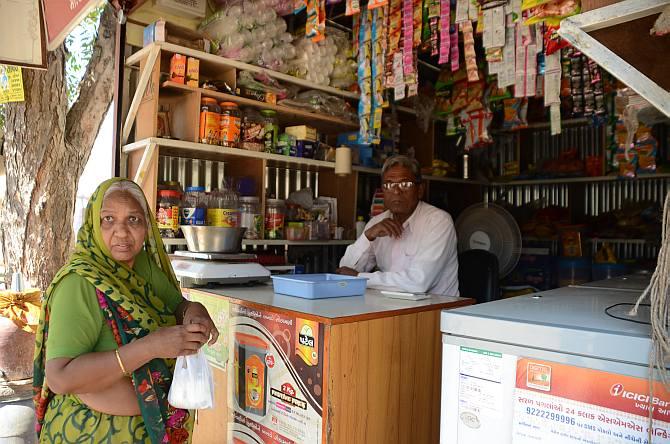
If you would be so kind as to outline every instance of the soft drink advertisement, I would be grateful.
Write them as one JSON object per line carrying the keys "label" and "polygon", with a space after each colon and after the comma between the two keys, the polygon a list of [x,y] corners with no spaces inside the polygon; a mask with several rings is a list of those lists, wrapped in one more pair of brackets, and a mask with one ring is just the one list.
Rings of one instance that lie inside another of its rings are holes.
{"label": "soft drink advertisement", "polygon": [[649,444],[649,412],[651,408],[654,420],[651,429],[651,443],[670,443],[670,393],[658,382],[654,384],[653,393],[649,394],[649,382],[645,379],[533,359],[521,358],[517,364],[514,412],[513,443],[518,444],[543,442],[547,444],[556,443],[586,443],[595,444],[618,443],[634,443]]}
{"label": "soft drink advertisement", "polygon": [[233,421],[229,426],[229,441],[237,444],[256,443],[272,444],[321,443],[322,426],[324,325],[318,322],[231,303],[229,338],[230,350],[229,367],[229,406],[233,411]]}

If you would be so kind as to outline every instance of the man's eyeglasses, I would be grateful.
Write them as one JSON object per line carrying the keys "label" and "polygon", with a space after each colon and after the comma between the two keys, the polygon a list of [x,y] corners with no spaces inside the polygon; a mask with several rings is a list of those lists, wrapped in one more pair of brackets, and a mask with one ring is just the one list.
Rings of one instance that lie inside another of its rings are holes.
{"label": "man's eyeglasses", "polygon": [[404,181],[400,182],[387,182],[382,184],[383,189],[386,191],[393,191],[391,190],[400,191],[408,191],[414,187],[418,183],[411,181]]}

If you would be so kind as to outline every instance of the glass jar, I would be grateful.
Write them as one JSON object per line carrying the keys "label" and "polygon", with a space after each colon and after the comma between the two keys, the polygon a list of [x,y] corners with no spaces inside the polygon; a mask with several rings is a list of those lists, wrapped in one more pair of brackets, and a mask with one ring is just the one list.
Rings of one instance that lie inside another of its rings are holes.
{"label": "glass jar", "polygon": [[264,151],[268,153],[275,153],[276,151],[279,127],[277,112],[273,110],[262,110],[261,114],[263,118],[264,126]]}
{"label": "glass jar", "polygon": [[171,190],[178,191],[180,194],[180,198],[183,194],[183,191],[181,186],[179,182],[177,181],[166,181],[162,184],[158,184],[158,192],[162,191],[163,190]]}
{"label": "glass jar", "polygon": [[240,143],[241,121],[241,114],[237,105],[232,102],[221,102],[220,105],[221,109],[220,122],[220,142],[222,146],[227,147],[238,148]]}
{"label": "glass jar", "polygon": [[240,226],[246,228],[246,231],[244,237],[247,239],[259,239],[262,229],[263,219],[260,212],[259,198],[254,196],[245,196],[240,198]]}
{"label": "glass jar", "polygon": [[265,239],[284,239],[285,206],[284,200],[279,199],[268,199],[266,204],[265,219]]}
{"label": "glass jar", "polygon": [[180,194],[178,191],[172,190],[161,190],[159,193],[159,198],[157,207],[156,218],[158,227],[161,237],[170,238],[180,237],[179,219],[181,202],[179,198]]}
{"label": "glass jar", "polygon": [[205,225],[206,221],[207,203],[207,198],[204,187],[187,187],[186,192],[183,199],[181,211],[181,225]]}
{"label": "glass jar", "polygon": [[201,99],[199,134],[199,142],[208,144],[219,145],[220,141],[221,109],[214,98],[205,97]]}
{"label": "glass jar", "polygon": [[207,211],[207,225],[221,227],[239,227],[239,200],[237,192],[228,188],[212,191],[209,198],[209,203]]}
{"label": "glass jar", "polygon": [[241,148],[258,152],[264,151],[264,130],[265,124],[264,119],[255,109],[249,109],[245,111],[243,121],[243,131],[241,143]]}

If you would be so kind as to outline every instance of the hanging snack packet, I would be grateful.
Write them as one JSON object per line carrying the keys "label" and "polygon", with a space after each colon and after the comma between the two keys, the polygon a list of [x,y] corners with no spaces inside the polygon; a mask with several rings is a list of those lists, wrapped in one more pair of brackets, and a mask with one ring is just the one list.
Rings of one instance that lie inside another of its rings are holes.
{"label": "hanging snack packet", "polygon": [[369,10],[380,7],[380,6],[384,6],[388,4],[388,0],[370,0],[367,7],[368,9]]}
{"label": "hanging snack packet", "polygon": [[527,98],[514,98],[503,100],[504,108],[504,115],[503,128],[506,130],[517,130],[527,128],[528,124],[526,117],[527,116],[528,100]]}
{"label": "hanging snack packet", "polygon": [[637,172],[640,174],[652,174],[656,173],[656,165],[657,143],[656,139],[648,131],[644,131],[641,137],[638,138],[635,144],[635,148],[638,160],[638,168]]}
{"label": "hanging snack packet", "polygon": [[[350,16],[361,13],[359,0],[346,0],[346,5],[345,14],[346,16]],[[354,19],[354,22],[356,22],[356,19]]]}
{"label": "hanging snack packet", "polygon": [[559,25],[561,20],[568,17],[579,13],[581,9],[578,0],[555,0],[551,2],[542,4],[534,8],[528,9],[528,17],[524,23],[529,25],[541,22],[545,22],[550,25]]}
{"label": "hanging snack packet", "polygon": [[638,160],[637,156],[634,150],[627,150],[623,147],[619,147],[616,154],[615,158],[618,164],[619,170],[619,177],[628,178],[634,178],[636,175]]}
{"label": "hanging snack packet", "polygon": [[569,42],[563,39],[558,35],[559,25],[546,25],[544,33],[545,53],[546,55],[550,55],[563,48],[570,46]]}

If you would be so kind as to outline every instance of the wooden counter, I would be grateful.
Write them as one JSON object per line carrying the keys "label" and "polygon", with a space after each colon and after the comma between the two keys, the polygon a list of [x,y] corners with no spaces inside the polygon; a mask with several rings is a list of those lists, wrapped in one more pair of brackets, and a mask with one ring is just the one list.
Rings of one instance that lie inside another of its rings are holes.
{"label": "wooden counter", "polygon": [[[387,298],[375,290],[368,290],[364,296],[310,300],[274,294],[271,285],[253,287],[236,287],[188,291],[190,299],[204,302],[222,333],[217,350],[207,350],[211,360],[215,363],[216,409],[199,411],[193,443],[347,443],[438,443],[439,437],[441,362],[440,310],[473,304],[473,299],[435,296],[422,301],[409,301]],[[241,356],[249,356],[258,364],[262,357],[266,364],[252,370],[254,380],[249,379],[249,365],[243,366]],[[312,337],[316,343],[311,358],[305,355],[301,342],[309,344]],[[257,405],[244,396],[258,391],[263,402]],[[316,331],[312,336],[302,334],[305,324]]]}

